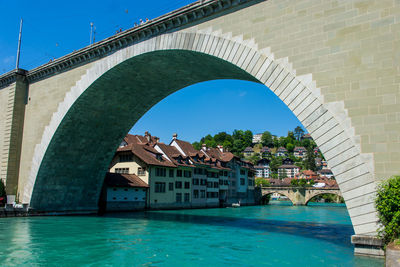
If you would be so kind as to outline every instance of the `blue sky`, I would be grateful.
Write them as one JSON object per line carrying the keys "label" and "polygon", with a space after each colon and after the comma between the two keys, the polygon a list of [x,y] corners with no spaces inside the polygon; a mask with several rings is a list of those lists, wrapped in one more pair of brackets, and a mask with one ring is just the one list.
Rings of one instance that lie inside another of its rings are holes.
{"label": "blue sky", "polygon": [[[20,68],[30,70],[47,62],[51,59],[60,57],[88,45],[90,37],[90,23],[93,22],[96,28],[96,41],[112,36],[118,29],[128,29],[141,19],[147,18],[151,19],[193,2],[189,0],[177,0],[167,1],[163,0],[143,1],[122,0],[108,1],[79,1],[75,0],[63,1],[30,1],[26,0],[14,1],[0,0],[0,8],[3,12],[0,21],[0,75],[15,68],[16,53],[20,18],[24,19]],[[208,133],[213,134],[223,131],[231,132],[235,129],[249,129],[256,133],[268,130],[277,135],[286,135],[288,130],[292,130],[297,126],[301,124],[286,106],[265,86],[249,82],[229,80],[207,82],[190,86],[171,95],[159,103],[143,116],[130,132],[141,134],[148,130],[151,134],[159,136],[163,142],[168,142],[173,133],[177,132],[180,138],[191,142],[196,141]]]}

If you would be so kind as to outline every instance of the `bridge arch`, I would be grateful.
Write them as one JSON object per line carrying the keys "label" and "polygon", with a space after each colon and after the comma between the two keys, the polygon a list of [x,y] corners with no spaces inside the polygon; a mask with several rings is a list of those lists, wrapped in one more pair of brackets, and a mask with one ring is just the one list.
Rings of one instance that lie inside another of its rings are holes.
{"label": "bridge arch", "polygon": [[210,30],[166,33],[120,50],[96,62],[66,95],[43,133],[41,141],[35,148],[29,176],[20,192],[20,198],[35,208],[41,210],[90,210],[96,208],[102,179],[113,153],[128,130],[147,110],[168,95],[184,87],[202,81],[227,78],[253,81],[264,84],[271,90],[288,106],[309,132],[314,139],[330,165],[345,199],[352,219],[356,234],[373,234],[376,230],[375,208],[369,208],[367,217],[364,210],[362,222],[356,218],[361,214],[359,207],[372,201],[361,196],[375,191],[372,156],[360,153],[359,138],[356,134],[342,102],[325,102],[323,96],[310,75],[298,76],[287,58],[275,59],[274,54],[268,48],[260,49],[254,41]]}
{"label": "bridge arch", "polygon": [[269,191],[263,191],[263,192],[262,196],[265,197],[263,196],[270,195],[276,193],[277,193],[286,197],[291,201],[292,205],[295,205],[296,202],[295,201],[293,198],[293,195],[292,195],[284,190],[271,190]]}
{"label": "bridge arch", "polygon": [[306,204],[307,206],[311,199],[319,195],[326,194],[331,194],[342,197],[340,190],[309,190],[309,191],[306,195],[305,202],[305,206]]}

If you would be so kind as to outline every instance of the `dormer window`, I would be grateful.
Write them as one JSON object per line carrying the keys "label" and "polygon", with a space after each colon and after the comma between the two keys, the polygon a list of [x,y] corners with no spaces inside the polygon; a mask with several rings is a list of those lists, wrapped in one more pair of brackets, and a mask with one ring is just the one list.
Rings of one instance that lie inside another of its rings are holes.
{"label": "dormer window", "polygon": [[162,155],[158,154],[157,153],[156,158],[157,160],[162,161],[163,161]]}

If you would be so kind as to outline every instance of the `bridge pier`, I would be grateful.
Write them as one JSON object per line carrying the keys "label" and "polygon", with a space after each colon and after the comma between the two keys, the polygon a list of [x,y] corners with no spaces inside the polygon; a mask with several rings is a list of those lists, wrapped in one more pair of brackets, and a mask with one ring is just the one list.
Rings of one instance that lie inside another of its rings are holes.
{"label": "bridge pier", "polygon": [[382,257],[386,254],[385,253],[383,249],[383,244],[382,240],[375,236],[359,235],[354,235],[351,237],[351,241],[354,246],[354,255],[365,256]]}
{"label": "bridge pier", "polygon": [[8,203],[18,202],[19,198],[17,193],[18,189],[19,172],[22,144],[23,129],[24,123],[25,111],[25,107],[27,103],[28,83],[24,70],[18,69],[9,76],[15,81],[6,87],[7,101],[7,106],[1,109],[2,112],[6,112],[3,131],[3,144],[1,152],[1,157],[0,176],[4,183],[6,188],[7,198]]}

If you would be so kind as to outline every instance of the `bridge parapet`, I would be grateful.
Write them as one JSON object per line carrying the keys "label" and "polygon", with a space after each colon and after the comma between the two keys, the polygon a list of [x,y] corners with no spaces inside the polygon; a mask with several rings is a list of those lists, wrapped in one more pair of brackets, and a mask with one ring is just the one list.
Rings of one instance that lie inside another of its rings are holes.
{"label": "bridge parapet", "polygon": [[[171,32],[216,14],[244,4],[252,2],[256,3],[259,1],[253,0],[210,0],[206,1],[198,1],[190,4],[154,19],[144,24],[129,29],[93,44],[73,52],[53,61],[47,63],[29,71],[24,71],[30,84],[37,81],[70,69],[76,67],[83,65],[96,60],[113,53],[123,48],[133,45],[150,38],[164,33]],[[15,74],[17,70],[13,70],[0,76],[0,88],[4,87],[16,81]]]}
{"label": "bridge parapet", "polygon": [[276,187],[262,187],[261,191],[263,196],[268,194],[277,193],[288,197],[291,202],[295,205],[307,205],[310,200],[314,197],[321,194],[334,194],[338,196],[343,196],[338,188],[325,188],[303,187],[294,187],[286,186],[288,187],[281,186]]}

